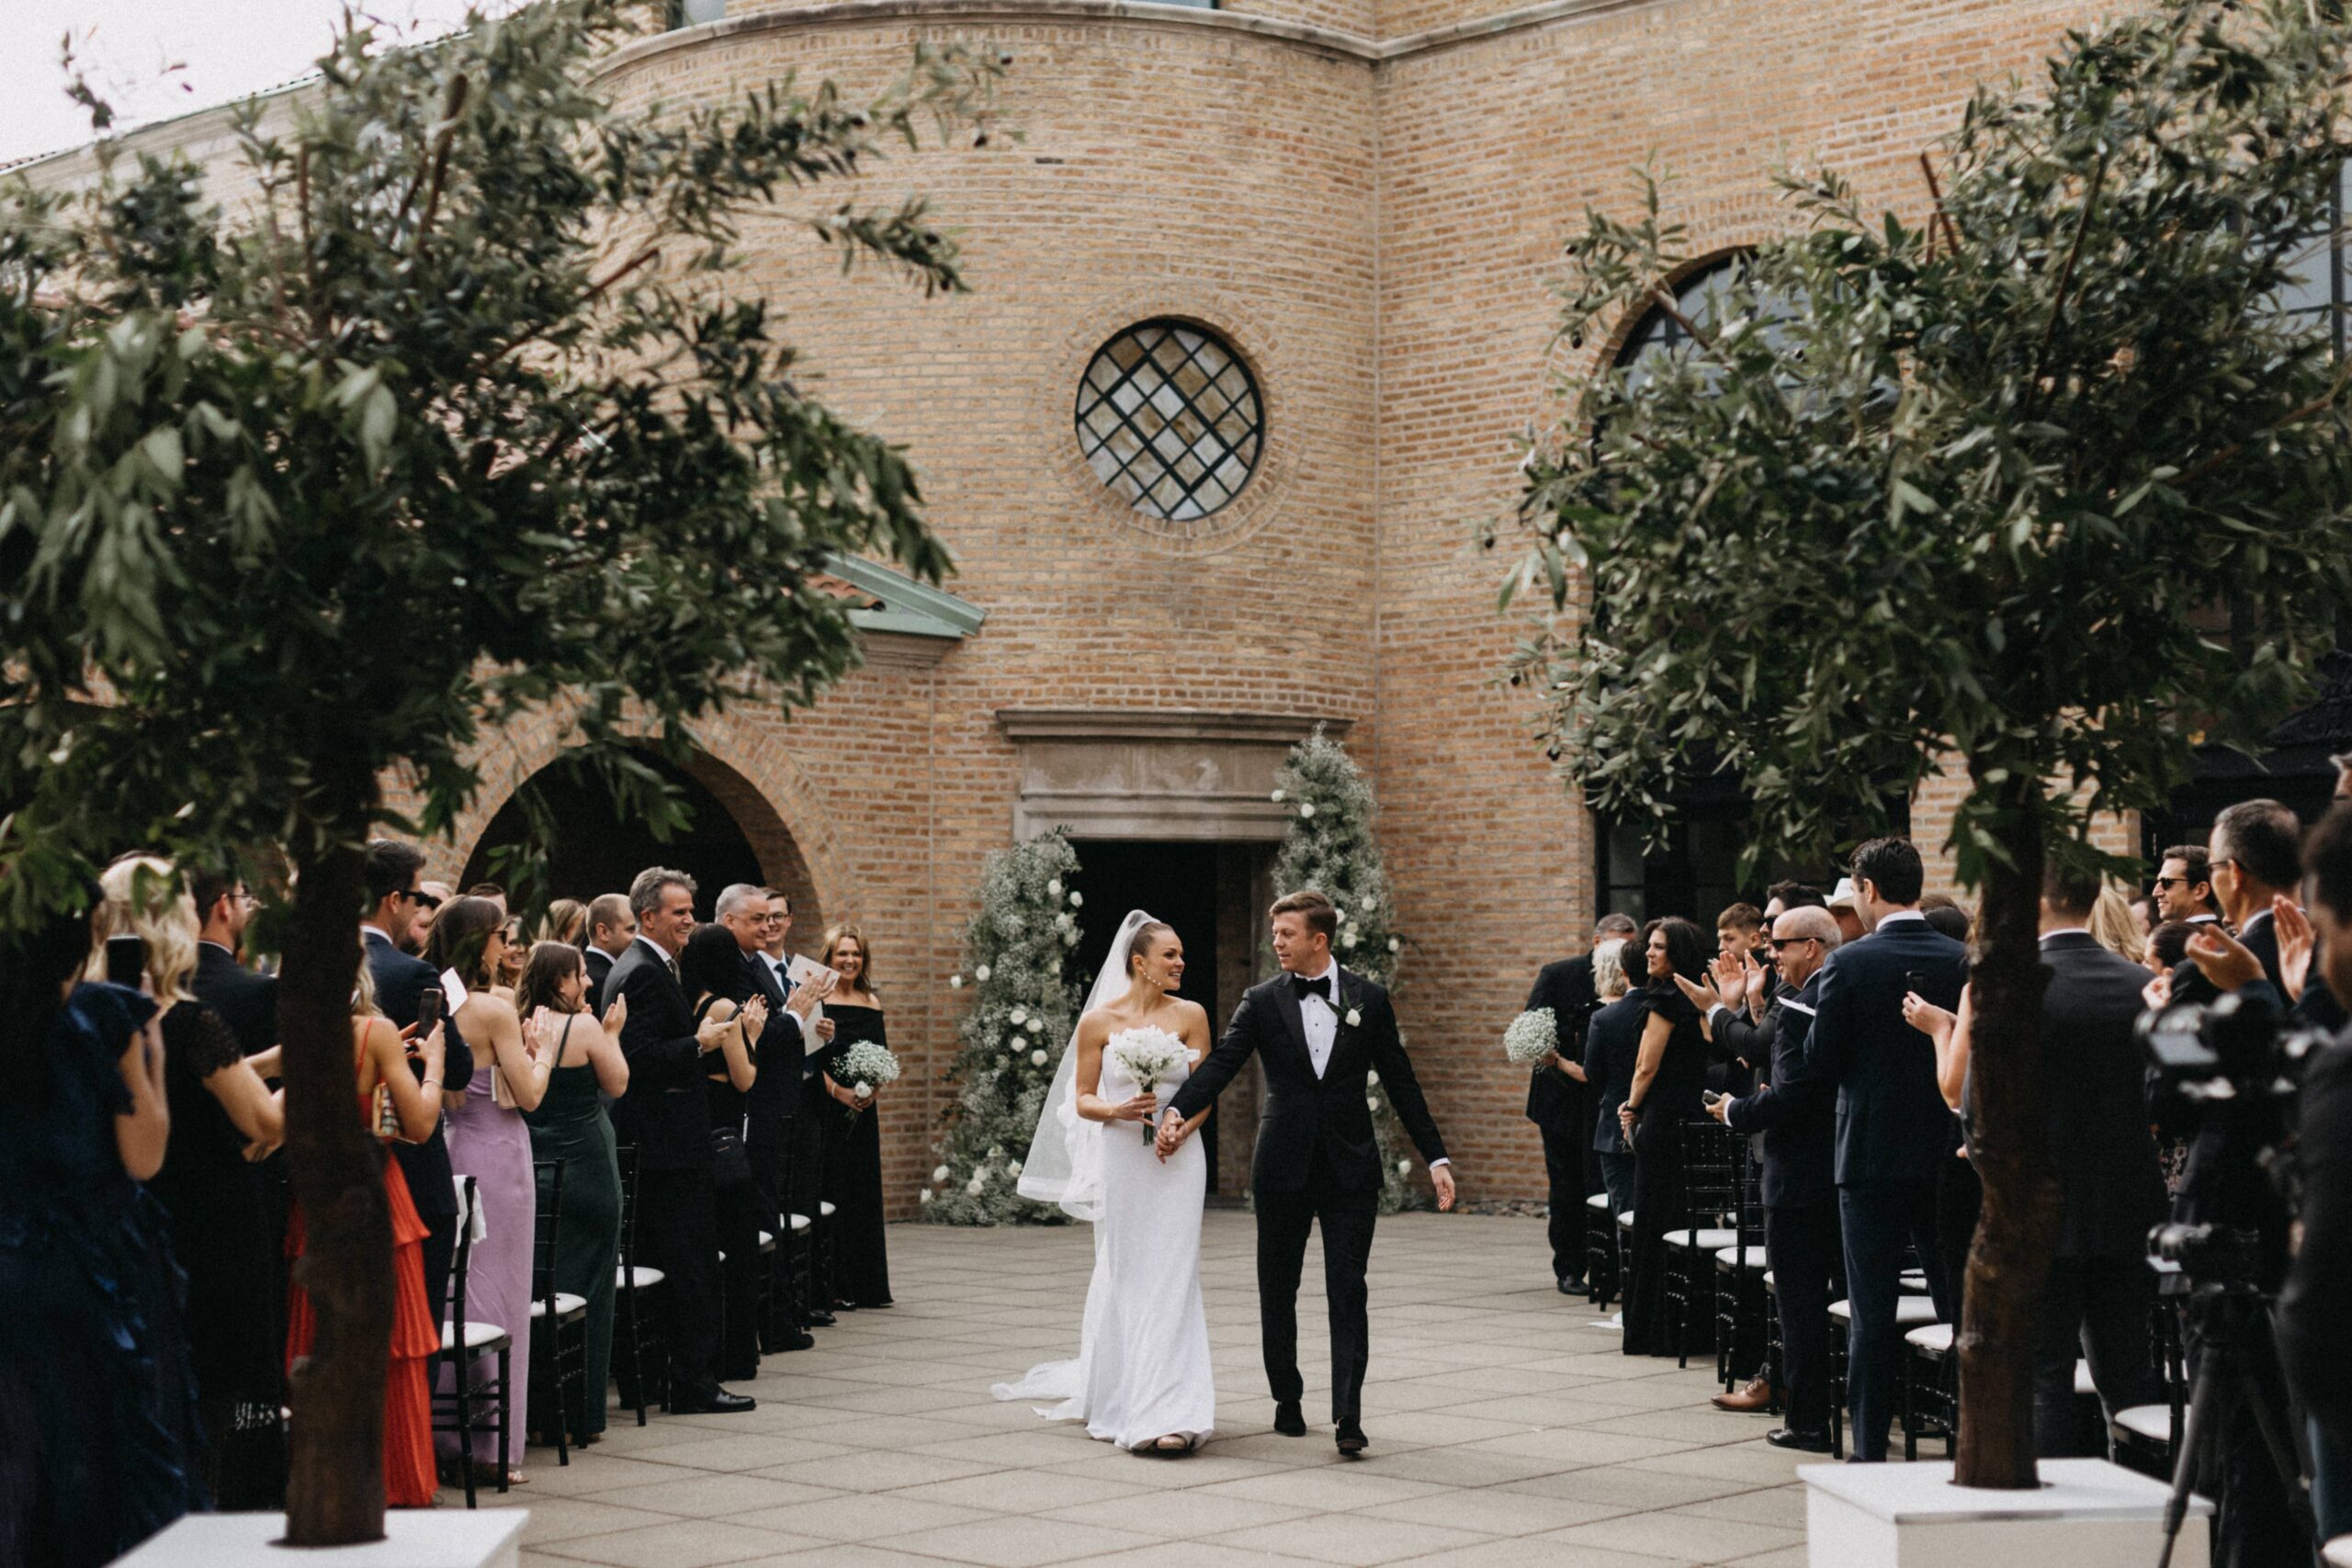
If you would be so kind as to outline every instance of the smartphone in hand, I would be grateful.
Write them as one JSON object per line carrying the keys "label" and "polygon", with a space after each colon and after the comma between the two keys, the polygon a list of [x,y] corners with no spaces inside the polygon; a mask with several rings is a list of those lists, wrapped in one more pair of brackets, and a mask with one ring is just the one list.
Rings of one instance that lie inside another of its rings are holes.
{"label": "smartphone in hand", "polygon": [[132,989],[140,988],[144,978],[147,964],[147,952],[145,941],[137,935],[116,935],[106,939],[106,973],[110,983]]}

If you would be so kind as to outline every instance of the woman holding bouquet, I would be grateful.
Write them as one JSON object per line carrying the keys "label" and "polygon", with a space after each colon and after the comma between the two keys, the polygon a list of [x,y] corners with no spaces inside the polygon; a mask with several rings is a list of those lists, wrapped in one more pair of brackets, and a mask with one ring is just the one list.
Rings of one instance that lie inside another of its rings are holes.
{"label": "woman holding bouquet", "polygon": [[[1200,1222],[1207,1173],[1203,1145],[1189,1137],[1163,1162],[1152,1134],[1159,1111],[1212,1044],[1207,1016],[1199,1005],[1174,996],[1184,969],[1182,945],[1171,929],[1138,911],[1130,913],[1096,983],[1046,1103],[1019,1190],[1096,1224],[1096,1261],[1086,1303],[1079,1358],[1034,1367],[1021,1382],[994,1388],[999,1399],[1060,1400],[1038,1412],[1050,1418],[1084,1420],[1090,1436],[1139,1454],[1179,1455],[1191,1452],[1214,1429],[1215,1393],[1199,1270]],[[1210,1112],[1204,1109],[1184,1127],[1189,1134]]]}
{"label": "woman holding bouquet", "polygon": [[864,1098],[835,1074],[851,1047],[865,1041],[888,1046],[883,1008],[872,986],[870,952],[858,926],[842,924],[827,931],[819,962],[840,975],[840,982],[824,1005],[827,1018],[836,1025],[834,1037],[820,1056],[825,1091],[843,1111],[822,1118],[825,1152],[821,1194],[837,1207],[831,1221],[835,1237],[833,1280],[836,1309],[881,1308],[894,1304],[888,1280],[876,1100],[871,1089]]}

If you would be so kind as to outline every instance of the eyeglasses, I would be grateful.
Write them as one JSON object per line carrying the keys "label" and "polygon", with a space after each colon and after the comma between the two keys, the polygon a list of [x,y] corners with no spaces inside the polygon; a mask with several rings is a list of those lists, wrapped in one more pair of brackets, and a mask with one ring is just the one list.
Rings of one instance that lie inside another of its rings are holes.
{"label": "eyeglasses", "polygon": [[2160,876],[2154,879],[2154,886],[2159,889],[2174,886],[2186,886],[2189,885],[2189,880],[2186,875],[2167,876]]}
{"label": "eyeglasses", "polygon": [[1787,939],[1770,939],[1769,944],[1775,953],[1787,949],[1792,948],[1802,943],[1817,942],[1819,939],[1805,937],[1794,937]]}
{"label": "eyeglasses", "polygon": [[770,913],[759,917],[759,924],[782,924],[789,921],[792,918],[789,913]]}
{"label": "eyeglasses", "polygon": [[437,908],[442,901],[436,897],[418,890],[406,890],[400,896],[416,905],[424,908]]}

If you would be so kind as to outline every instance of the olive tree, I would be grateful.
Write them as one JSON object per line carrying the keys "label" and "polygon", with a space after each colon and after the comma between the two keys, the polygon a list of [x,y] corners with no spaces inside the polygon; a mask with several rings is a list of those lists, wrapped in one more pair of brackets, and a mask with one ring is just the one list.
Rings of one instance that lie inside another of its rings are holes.
{"label": "olive tree", "polygon": [[[1967,1269],[1958,1479],[1983,1487],[2032,1485],[2031,1323],[2060,1215],[2043,1104],[2037,896],[2049,863],[2122,867],[2091,845],[2098,816],[2157,807],[2188,776],[2194,745],[2209,738],[2249,744],[2297,701],[2352,595],[2352,461],[2325,323],[2281,308],[2327,260],[2334,193],[2348,142],[2341,86],[2351,38],[2335,5],[2171,0],[2067,38],[2038,83],[1977,89],[1952,133],[1926,159],[1915,215],[1873,212],[1835,172],[1783,173],[1790,231],[1755,253],[1684,346],[1628,369],[1588,366],[1565,377],[1562,423],[1531,448],[1519,517],[1527,537],[1503,596],[1533,590],[1539,613],[1508,672],[1535,695],[1547,742],[1596,812],[1658,821],[1677,787],[1716,769],[1745,786],[1763,849],[1821,850],[1840,824],[1871,818],[1887,784],[1911,785],[1955,758],[1967,776],[1950,844],[1962,883],[1981,891],[1973,1118],[1984,1209]],[[1591,211],[1569,247],[1562,333],[1589,354],[1643,309],[1676,310],[1669,285],[1690,258],[1654,184],[1633,221]]]}
{"label": "olive tree", "polygon": [[380,1407],[391,1302],[388,1220],[377,1160],[357,1113],[350,1014],[364,842],[375,831],[446,832],[477,790],[476,746],[494,726],[550,710],[635,809],[675,816],[635,744],[683,746],[686,727],[733,704],[804,705],[856,659],[847,609],[815,581],[834,552],[874,555],[933,581],[949,569],[905,453],[847,422],[800,386],[778,316],[736,271],[746,217],[781,210],[852,260],[866,257],[928,292],[961,288],[956,247],[916,200],[861,196],[857,178],[892,148],[981,134],[999,62],[929,51],[871,102],[784,79],[693,107],[619,111],[597,67],[659,17],[629,0],[538,0],[426,47],[388,47],[351,14],[283,130],[244,111],[236,141],[254,199],[225,200],[177,157],[107,155],[97,181],[70,194],[0,186],[0,913],[23,920],[127,846],[283,868],[282,1031],[292,1190],[311,1221],[302,1276],[321,1317],[315,1350],[293,1378],[289,1541],[322,1546],[381,1535]]}

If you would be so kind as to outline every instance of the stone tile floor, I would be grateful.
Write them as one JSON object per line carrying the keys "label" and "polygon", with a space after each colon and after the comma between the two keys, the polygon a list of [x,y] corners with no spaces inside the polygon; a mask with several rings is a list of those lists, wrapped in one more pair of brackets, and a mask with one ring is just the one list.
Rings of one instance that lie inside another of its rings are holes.
{"label": "stone tile floor", "polygon": [[[606,1440],[559,1469],[552,1450],[529,1452],[529,1483],[484,1505],[529,1507],[525,1562],[536,1568],[700,1568],[718,1564],[937,1568],[942,1562],[1012,1568],[1085,1562],[1131,1568],[1222,1568],[1227,1564],[1559,1564],[1566,1568],[1666,1568],[1672,1564],[1794,1568],[1804,1562],[1800,1461],[1760,1442],[1770,1419],[1713,1412],[1712,1367],[1624,1358],[1589,1307],[1552,1289],[1542,1221],[1419,1214],[1382,1221],[1372,1260],[1373,1359],[1364,1404],[1370,1454],[1340,1461],[1322,1424],[1301,1440],[1274,1435],[1257,1347],[1252,1221],[1244,1213],[1211,1212],[1204,1234],[1206,1304],[1218,1375],[1220,1435],[1199,1453],[1176,1461],[1133,1457],[989,1396],[989,1384],[1075,1348],[1092,1240],[1086,1226],[989,1232],[899,1224],[889,1231],[895,1309],[843,1315],[812,1350],[765,1361],[749,1416],[654,1417],[643,1430],[616,1409]],[[1311,1249],[1300,1318],[1310,1421],[1329,1413],[1319,1273]]]}

